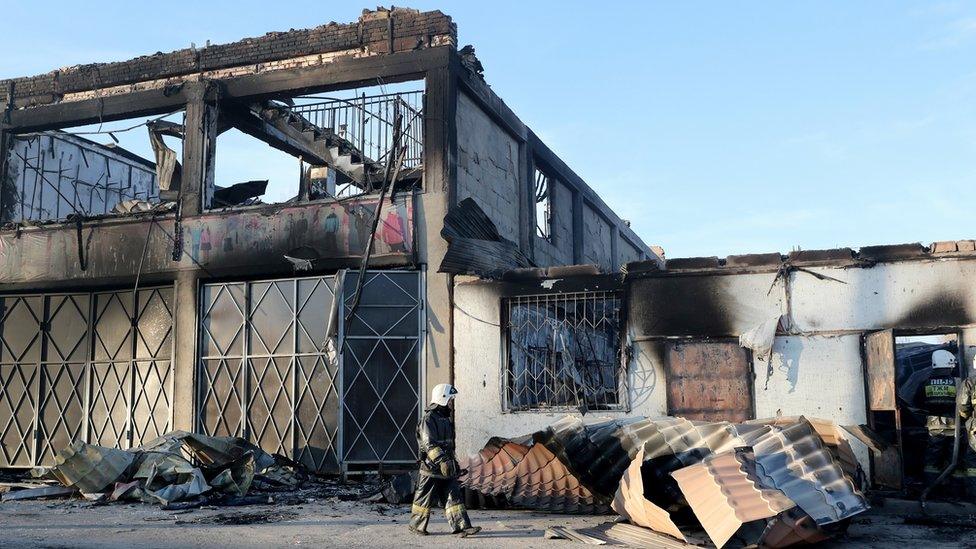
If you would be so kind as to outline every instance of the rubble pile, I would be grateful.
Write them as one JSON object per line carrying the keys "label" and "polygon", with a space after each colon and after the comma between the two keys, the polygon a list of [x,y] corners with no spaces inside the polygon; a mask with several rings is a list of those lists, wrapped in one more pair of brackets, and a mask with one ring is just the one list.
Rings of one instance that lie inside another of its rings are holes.
{"label": "rubble pile", "polygon": [[[756,420],[740,423],[695,421],[674,417],[652,419],[637,417],[586,424],[578,418],[566,417],[540,432],[514,439],[492,438],[481,452],[461,461],[466,472],[461,481],[472,499],[482,503],[556,512],[595,513],[610,508],[631,523],[689,544],[708,538],[716,547],[752,545],[779,547],[824,540],[845,529],[851,517],[869,508],[862,491],[864,475],[842,430],[829,421],[799,417]],[[581,538],[605,539],[620,527],[572,533]]]}
{"label": "rubble pile", "polygon": [[237,505],[269,501],[267,495],[249,496],[251,491],[272,492],[295,491],[308,477],[300,466],[281,456],[270,454],[239,437],[214,437],[175,430],[138,448],[123,450],[75,442],[57,452],[55,467],[34,471],[37,478],[56,481],[61,487],[45,487],[11,493],[9,499],[26,499],[33,496],[50,497],[80,494],[91,502],[136,501],[158,504],[167,509],[190,508],[206,504]]}

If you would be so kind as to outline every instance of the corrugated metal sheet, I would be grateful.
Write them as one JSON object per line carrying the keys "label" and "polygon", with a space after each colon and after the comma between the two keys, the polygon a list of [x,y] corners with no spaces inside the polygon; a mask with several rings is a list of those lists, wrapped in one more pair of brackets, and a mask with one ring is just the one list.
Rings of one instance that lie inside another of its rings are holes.
{"label": "corrugated metal sheet", "polygon": [[609,499],[595,494],[580,483],[579,479],[553,454],[544,445],[518,442],[493,437],[478,454],[459,460],[462,469],[467,469],[468,473],[460,478],[462,486],[486,496],[504,497],[506,502],[516,507],[562,513],[603,514],[609,511]]}
{"label": "corrugated metal sheet", "polygon": [[459,458],[460,469],[465,469],[469,472],[460,478],[461,485],[486,495],[497,496],[510,494],[515,486],[516,470],[518,465],[529,451],[529,446],[496,437],[491,439],[481,451],[473,456]]}
{"label": "corrugated metal sheet", "polygon": [[504,273],[514,269],[535,266],[521,251],[517,244],[502,237],[491,220],[472,198],[467,198],[451,209],[445,217],[441,235],[450,244],[438,271],[459,274],[470,274],[486,277],[499,277]]}
{"label": "corrugated metal sheet", "polygon": [[644,451],[640,449],[631,464],[624,472],[611,507],[619,514],[633,524],[667,534],[684,542],[687,540],[684,534],[671,518],[670,514],[644,497],[644,489],[645,485],[642,475],[642,467],[644,463]]}
{"label": "corrugated metal sheet", "polygon": [[773,432],[753,443],[758,477],[763,485],[781,490],[820,525],[833,523],[868,509],[868,504],[834,459],[811,423],[801,417],[799,422]]}
{"label": "corrugated metal sheet", "polygon": [[751,465],[755,461],[751,452],[740,449],[709,456],[700,463],[675,471],[672,475],[677,482],[685,498],[714,544],[721,549],[744,523],[773,517],[783,511],[795,507],[795,503],[778,490],[768,489],[759,486]]}
{"label": "corrugated metal sheet", "polygon": [[609,505],[606,499],[591,492],[542,444],[534,444],[517,467],[515,473],[515,485],[509,498],[512,504],[518,507],[564,513],[601,514],[609,512]]}
{"label": "corrugated metal sheet", "polygon": [[672,538],[645,528],[626,523],[616,522],[618,523],[605,523],[592,528],[577,529],[579,533],[589,537],[605,541],[611,544],[642,548],[667,549],[680,549],[696,546]]}
{"label": "corrugated metal sheet", "polygon": [[750,421],[749,424],[761,424],[782,428],[799,423],[804,419],[810,423],[841,468],[855,486],[859,488],[864,487],[867,480],[866,473],[861,467],[846,436],[839,426],[829,420],[800,416],[781,416],[776,418]]}
{"label": "corrugated metal sheet", "polygon": [[654,460],[654,470],[661,473],[659,477],[670,483],[667,474],[682,467],[696,463],[709,454],[747,445],[757,437],[770,431],[769,427],[757,424],[737,425],[726,422],[695,422],[682,418],[629,418],[586,424],[578,418],[566,416],[545,430],[533,435],[536,441],[545,445],[586,485],[598,493],[609,496],[615,493],[619,480],[640,449],[645,449],[645,461]]}
{"label": "corrugated metal sheet", "polygon": [[794,508],[778,515],[768,521],[757,545],[761,547],[778,548],[801,544],[813,544],[829,539],[830,535],[818,526],[811,517],[798,508]]}

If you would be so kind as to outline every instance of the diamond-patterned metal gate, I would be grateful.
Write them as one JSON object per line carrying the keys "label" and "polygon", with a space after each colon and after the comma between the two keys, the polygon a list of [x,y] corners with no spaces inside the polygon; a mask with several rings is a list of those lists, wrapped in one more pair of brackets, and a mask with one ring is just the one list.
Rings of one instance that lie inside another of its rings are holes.
{"label": "diamond-patterned metal gate", "polygon": [[0,295],[0,467],[25,467],[54,464],[54,454],[73,440],[123,448],[136,446],[171,429],[172,287],[141,289],[134,304],[131,291],[88,293],[26,295]]}
{"label": "diamond-patterned metal gate", "polygon": [[[425,322],[424,315],[422,278],[419,272],[395,271],[366,272],[361,295],[353,317],[342,325],[343,417],[343,460],[345,464],[400,464],[417,462],[415,431],[420,412],[422,330]],[[354,300],[357,273],[349,273],[344,284],[344,319]]]}
{"label": "diamond-patterned metal gate", "polygon": [[335,277],[311,277],[252,282],[208,284],[203,286],[200,336],[201,344],[198,371],[198,430],[207,434],[243,436],[267,451],[285,455],[315,470],[326,472],[338,472],[339,394],[338,365],[327,353],[327,328],[334,297]]}
{"label": "diamond-patterned metal gate", "polygon": [[[312,277],[203,285],[201,298],[200,357],[198,368],[197,430],[207,434],[243,436],[269,451],[283,454],[321,472],[338,472],[348,463],[413,463],[416,459],[414,433],[419,412],[420,360],[422,316],[420,273],[414,272],[368,272],[355,318],[345,323],[346,310],[338,313],[339,361],[330,360],[326,334],[335,291],[335,277]],[[345,309],[351,305],[357,274],[347,274],[342,292]]]}

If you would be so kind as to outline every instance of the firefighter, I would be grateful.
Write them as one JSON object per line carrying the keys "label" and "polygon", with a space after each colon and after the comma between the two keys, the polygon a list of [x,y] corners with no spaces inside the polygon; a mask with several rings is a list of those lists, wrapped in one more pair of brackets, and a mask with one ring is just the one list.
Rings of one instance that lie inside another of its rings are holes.
{"label": "firefighter", "polygon": [[946,350],[938,350],[932,353],[932,373],[923,386],[922,400],[923,408],[928,414],[926,420],[926,428],[928,432],[928,439],[926,447],[925,466],[926,476],[933,478],[938,476],[951,461],[954,437],[956,390],[955,381],[957,361],[955,354]]}
{"label": "firefighter", "polygon": [[418,444],[420,455],[420,469],[417,488],[414,497],[409,528],[412,532],[426,536],[431,507],[443,505],[447,519],[454,533],[463,538],[475,534],[482,528],[472,526],[464,505],[458,480],[459,466],[454,454],[454,426],[448,405],[457,394],[456,388],[449,384],[440,384],[433,388],[431,401],[417,429]]}
{"label": "firefighter", "polygon": [[976,357],[974,357],[974,374],[963,381],[961,386],[957,392],[957,404],[960,416],[965,422],[965,435],[967,436],[969,448],[971,453],[976,453],[976,415],[973,414],[976,409]]}

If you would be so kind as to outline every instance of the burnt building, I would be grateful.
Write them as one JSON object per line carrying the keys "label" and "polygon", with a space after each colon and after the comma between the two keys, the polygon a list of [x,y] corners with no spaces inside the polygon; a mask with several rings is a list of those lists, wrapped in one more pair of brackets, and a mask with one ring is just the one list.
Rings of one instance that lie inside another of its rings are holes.
{"label": "burnt building", "polygon": [[[471,48],[458,49],[456,27],[444,13],[383,9],[364,12],[358,22],[274,33],[229,44],[195,47],[118,62],[77,66],[0,83],[0,468],[52,465],[55,452],[73,439],[128,449],[174,429],[241,436],[323,472],[412,465],[416,459],[414,428],[431,386],[455,379],[456,275],[523,267],[596,264],[611,272],[632,261],[660,260],[615,213],[506,106],[487,84]],[[271,193],[272,166],[234,149],[245,139],[282,155],[293,176]],[[130,148],[133,133],[145,144]]]}

